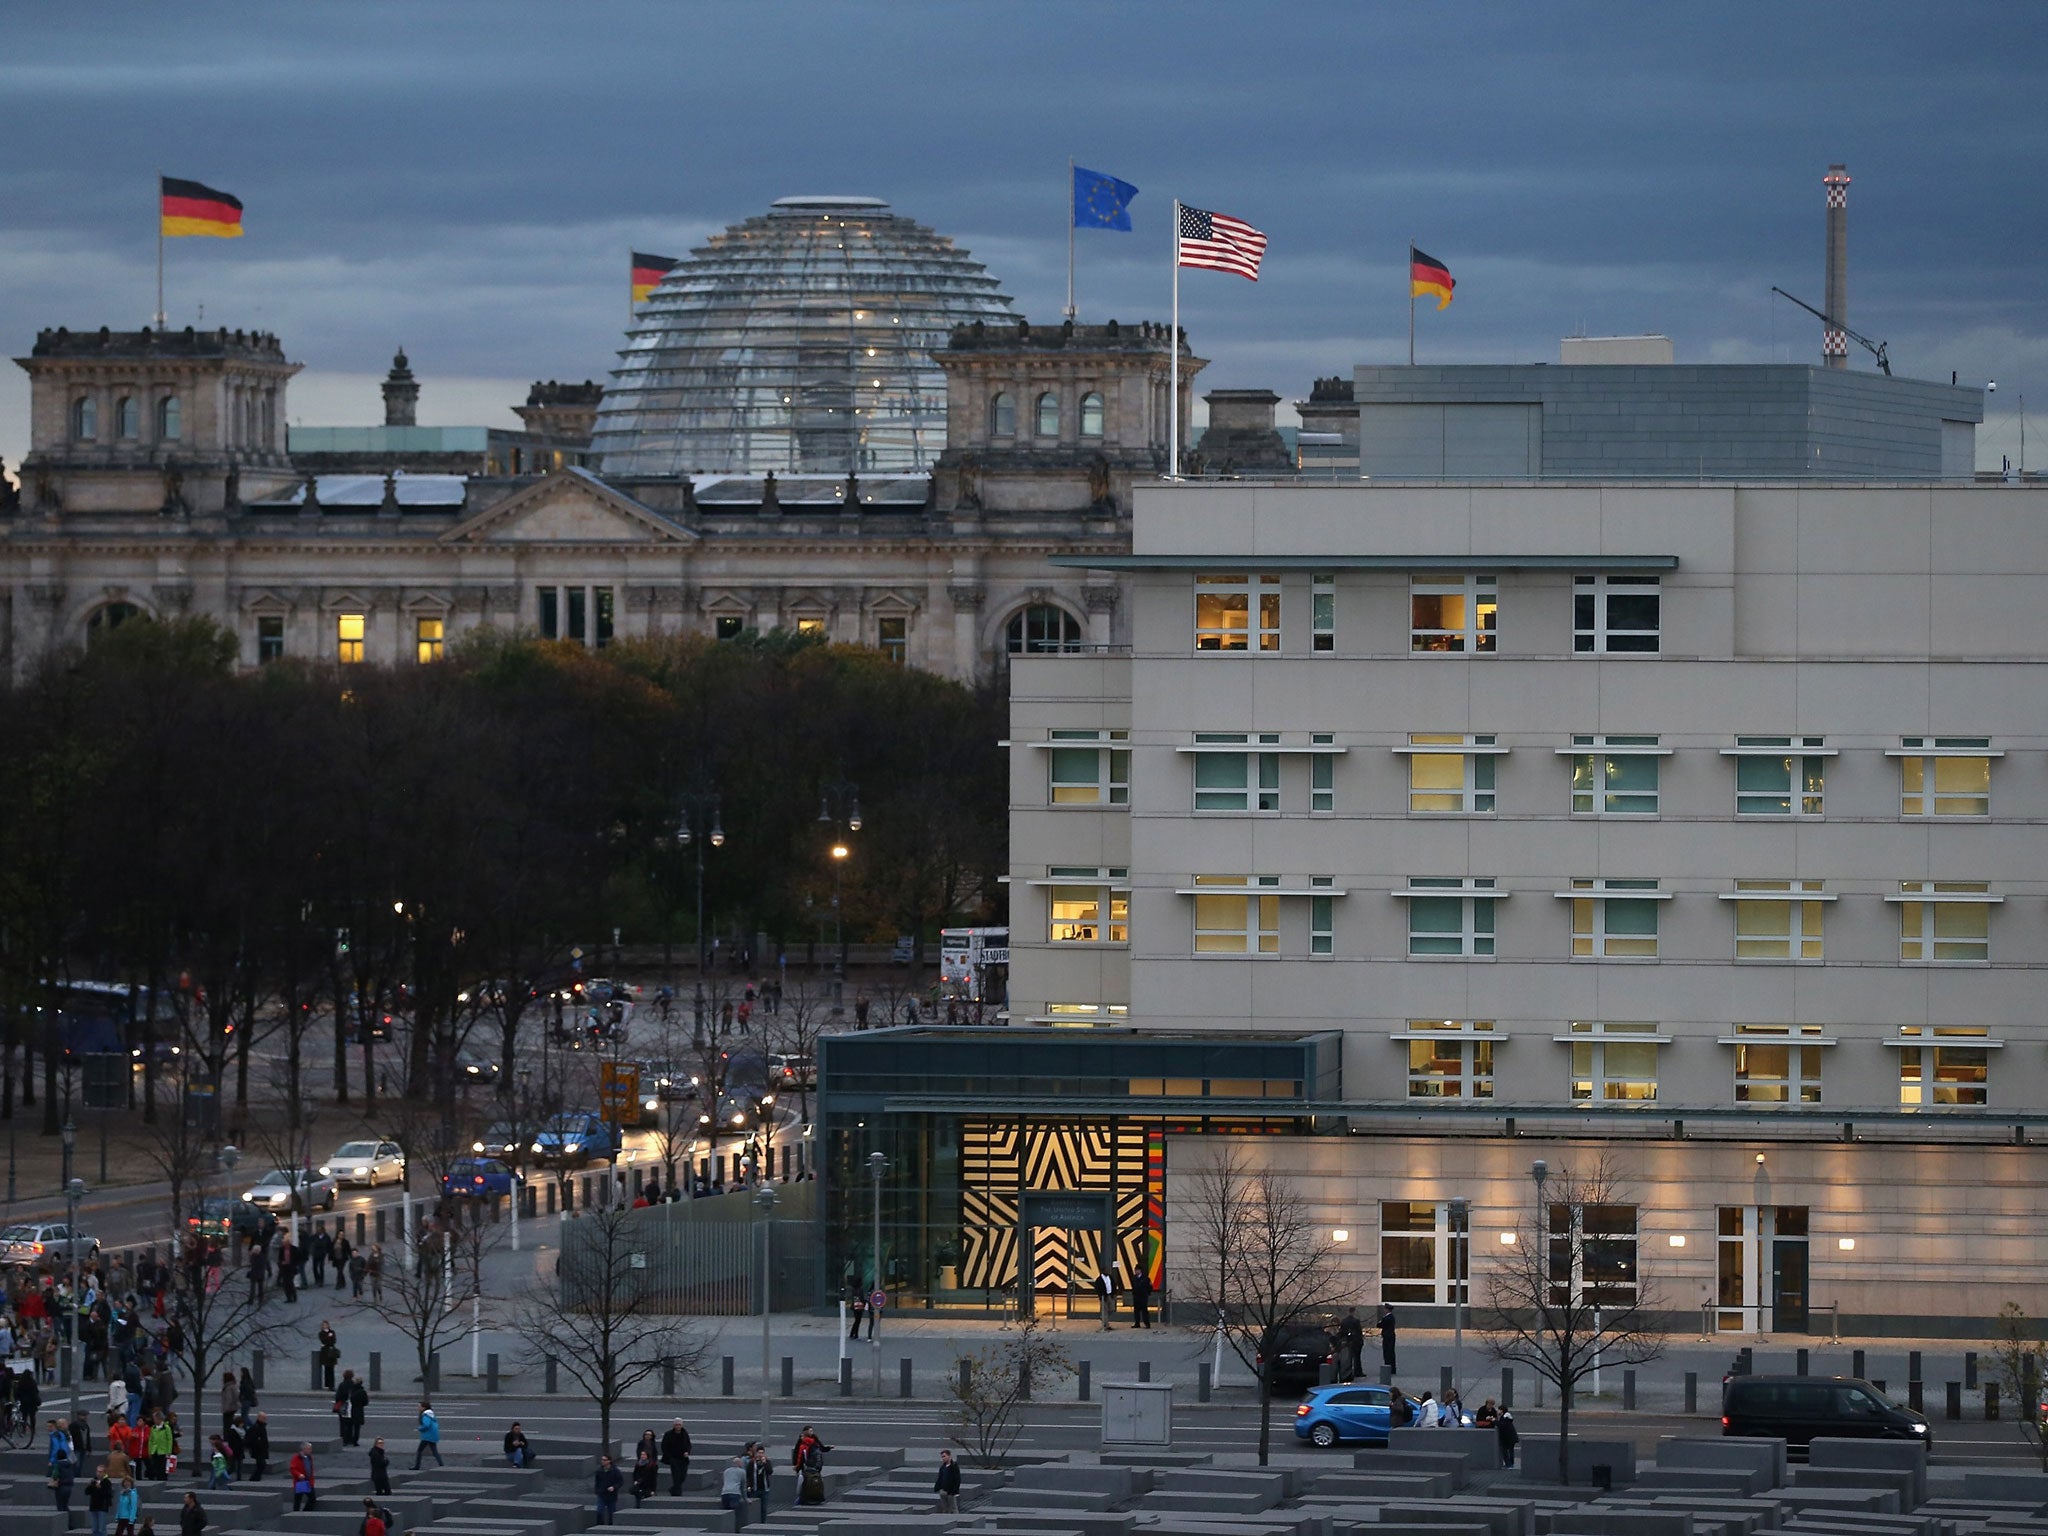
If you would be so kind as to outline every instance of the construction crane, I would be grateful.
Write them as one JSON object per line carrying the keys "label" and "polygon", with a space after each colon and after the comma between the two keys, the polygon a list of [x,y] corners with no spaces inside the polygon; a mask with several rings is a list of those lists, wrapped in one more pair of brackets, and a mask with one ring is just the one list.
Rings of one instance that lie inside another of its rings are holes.
{"label": "construction crane", "polygon": [[1857,342],[1872,354],[1885,377],[1891,374],[1886,342],[1873,342],[1859,333],[1837,322],[1820,310],[1774,285],[1772,292],[1782,296],[1823,321],[1824,325],[1840,331],[1848,338]]}

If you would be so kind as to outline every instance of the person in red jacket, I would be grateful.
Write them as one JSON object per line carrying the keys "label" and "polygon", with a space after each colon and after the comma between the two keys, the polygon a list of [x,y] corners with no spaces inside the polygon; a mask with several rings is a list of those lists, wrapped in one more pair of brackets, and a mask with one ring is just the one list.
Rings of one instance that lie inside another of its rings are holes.
{"label": "person in red jacket", "polygon": [[293,1512],[316,1509],[317,1487],[315,1460],[310,1442],[302,1442],[298,1451],[290,1458],[289,1471],[293,1492]]}

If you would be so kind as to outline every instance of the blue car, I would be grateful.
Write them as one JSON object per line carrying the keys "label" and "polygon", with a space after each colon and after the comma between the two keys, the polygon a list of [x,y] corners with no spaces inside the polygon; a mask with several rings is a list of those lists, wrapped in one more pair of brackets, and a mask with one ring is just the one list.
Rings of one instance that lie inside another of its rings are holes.
{"label": "blue car", "polygon": [[444,1194],[456,1196],[478,1196],[487,1197],[512,1194],[518,1177],[503,1163],[491,1158],[465,1158],[457,1161],[443,1179]]}
{"label": "blue car", "polygon": [[[1315,1387],[1310,1390],[1296,1410],[1295,1432],[1298,1438],[1325,1449],[1336,1445],[1341,1441],[1363,1441],[1383,1444],[1388,1440],[1391,1414],[1391,1390],[1385,1386],[1352,1384]],[[1411,1426],[1419,1414],[1410,1399],[1408,1419]]]}
{"label": "blue car", "polygon": [[583,1112],[563,1112],[552,1117],[534,1138],[530,1154],[543,1161],[575,1166],[611,1157],[619,1150],[617,1129],[595,1114]]}

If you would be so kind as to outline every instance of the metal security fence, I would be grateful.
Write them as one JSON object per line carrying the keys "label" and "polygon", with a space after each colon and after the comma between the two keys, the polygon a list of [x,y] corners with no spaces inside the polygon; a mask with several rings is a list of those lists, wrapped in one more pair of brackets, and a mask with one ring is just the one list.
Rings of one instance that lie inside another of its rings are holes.
{"label": "metal security fence", "polygon": [[820,1250],[815,1219],[816,1183],[779,1185],[773,1214],[764,1218],[748,1191],[621,1212],[616,1222],[586,1211],[563,1219],[561,1276],[565,1302],[576,1306],[605,1283],[656,1311],[679,1314],[740,1316],[760,1313],[763,1302],[763,1251],[767,1251],[767,1301],[771,1310],[808,1309],[815,1301]]}

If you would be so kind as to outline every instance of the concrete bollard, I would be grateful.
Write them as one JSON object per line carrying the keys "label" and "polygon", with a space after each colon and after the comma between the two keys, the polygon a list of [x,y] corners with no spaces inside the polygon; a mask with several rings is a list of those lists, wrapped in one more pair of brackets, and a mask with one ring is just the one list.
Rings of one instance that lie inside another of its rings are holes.
{"label": "concrete bollard", "polygon": [[1983,1387],[1984,1401],[1984,1416],[1987,1421],[1997,1421],[2000,1416],[2000,1384],[1994,1380],[1985,1382]]}
{"label": "concrete bollard", "polygon": [[58,1385],[62,1387],[69,1387],[72,1383],[74,1350],[66,1346],[60,1351]]}
{"label": "concrete bollard", "polygon": [[377,1207],[374,1211],[374,1219],[375,1239],[376,1243],[381,1244],[387,1240],[387,1225],[388,1213],[387,1208]]}
{"label": "concrete bollard", "polygon": [[1625,1411],[1632,1411],[1636,1408],[1637,1394],[1637,1372],[1633,1369],[1625,1369],[1623,1373],[1623,1383],[1622,1406]]}
{"label": "concrete bollard", "polygon": [[673,1360],[663,1360],[661,1370],[661,1395],[665,1397],[675,1397],[676,1374]]}
{"label": "concrete bollard", "polygon": [[733,1397],[735,1389],[735,1357],[729,1355],[721,1357],[721,1396]]}
{"label": "concrete bollard", "polygon": [[839,1397],[849,1399],[852,1395],[852,1361],[850,1357],[842,1357],[839,1361]]}
{"label": "concrete bollard", "polygon": [[438,1395],[440,1388],[440,1359],[439,1352],[435,1351],[428,1356],[425,1387],[428,1396]]}
{"label": "concrete bollard", "polygon": [[1945,1417],[1951,1421],[1959,1421],[1962,1415],[1962,1401],[1963,1383],[1955,1381],[1950,1381],[1945,1384]]}
{"label": "concrete bollard", "polygon": [[1684,1378],[1684,1413],[1693,1414],[1698,1411],[1698,1373],[1694,1371],[1687,1371]]}
{"label": "concrete bollard", "polygon": [[1908,1407],[1917,1412],[1923,1411],[1923,1382],[1917,1378],[1911,1378],[1908,1383]]}
{"label": "concrete bollard", "polygon": [[1032,1384],[1028,1360],[1019,1361],[1017,1378],[1018,1382],[1018,1394],[1021,1401],[1030,1401],[1032,1396]]}
{"label": "concrete bollard", "polygon": [[266,1357],[264,1349],[252,1350],[251,1365],[251,1372],[253,1383],[260,1391],[266,1387]]}
{"label": "concrete bollard", "polygon": [[544,1387],[545,1394],[553,1395],[558,1392],[558,1362],[556,1357],[550,1355],[545,1358]]}
{"label": "concrete bollard", "polygon": [[1148,1383],[1151,1379],[1151,1366],[1149,1361],[1140,1361],[1138,1367],[1138,1381]]}
{"label": "concrete bollard", "polygon": [[367,1213],[359,1210],[355,1216],[355,1232],[354,1245],[358,1247],[363,1246],[366,1240],[367,1222]]}
{"label": "concrete bollard", "polygon": [[1439,1368],[1439,1386],[1437,1396],[1438,1403],[1446,1401],[1454,1386],[1453,1368],[1449,1365],[1444,1365]]}
{"label": "concrete bollard", "polygon": [[913,1360],[909,1357],[901,1357],[899,1365],[899,1397],[906,1400],[913,1398]]}
{"label": "concrete bollard", "polygon": [[381,1351],[371,1351],[368,1356],[368,1369],[367,1390],[373,1394],[380,1392],[382,1388],[381,1374],[382,1370],[382,1362]]}
{"label": "concrete bollard", "polygon": [[1967,1390],[1976,1390],[1978,1386],[1978,1374],[1979,1368],[1977,1351],[1967,1351],[1964,1357],[1964,1375],[1962,1386]]}
{"label": "concrete bollard", "polygon": [[1746,1376],[1754,1373],[1754,1349],[1748,1345],[1739,1349],[1735,1366],[1734,1374]]}
{"label": "concrete bollard", "polygon": [[1091,1362],[1085,1359],[1078,1362],[1077,1377],[1077,1400],[1084,1402],[1091,1400]]}
{"label": "concrete bollard", "polygon": [[1515,1376],[1512,1367],[1503,1367],[1501,1374],[1500,1406],[1505,1409],[1511,1409],[1514,1405]]}
{"label": "concrete bollard", "polygon": [[309,1383],[308,1391],[317,1393],[322,1390],[321,1375],[320,1352],[315,1350],[310,1352]]}
{"label": "concrete bollard", "polygon": [[1851,1376],[1858,1379],[1867,1379],[1866,1352],[1859,1348],[1852,1351]]}
{"label": "concrete bollard", "polygon": [[793,1396],[794,1386],[794,1357],[784,1356],[781,1361],[781,1396],[786,1399]]}
{"label": "concrete bollard", "polygon": [[1918,1351],[1910,1351],[1908,1362],[1908,1382],[1916,1382],[1922,1379],[1922,1353]]}
{"label": "concrete bollard", "polygon": [[545,1209],[545,1214],[551,1216],[556,1214],[557,1206],[557,1192],[554,1183],[548,1183],[545,1189],[546,1196]]}
{"label": "concrete bollard", "polygon": [[963,1357],[958,1362],[958,1392],[961,1397],[965,1398],[972,1389],[973,1367],[972,1359]]}
{"label": "concrete bollard", "polygon": [[1810,1375],[1810,1348],[1802,1347],[1795,1351],[1795,1374],[1802,1377]]}
{"label": "concrete bollard", "polygon": [[1198,1401],[1205,1403],[1211,1401],[1213,1390],[1212,1363],[1205,1361],[1198,1364]]}
{"label": "concrete bollard", "polygon": [[494,1351],[486,1355],[486,1392],[494,1394],[500,1392],[500,1355]]}

